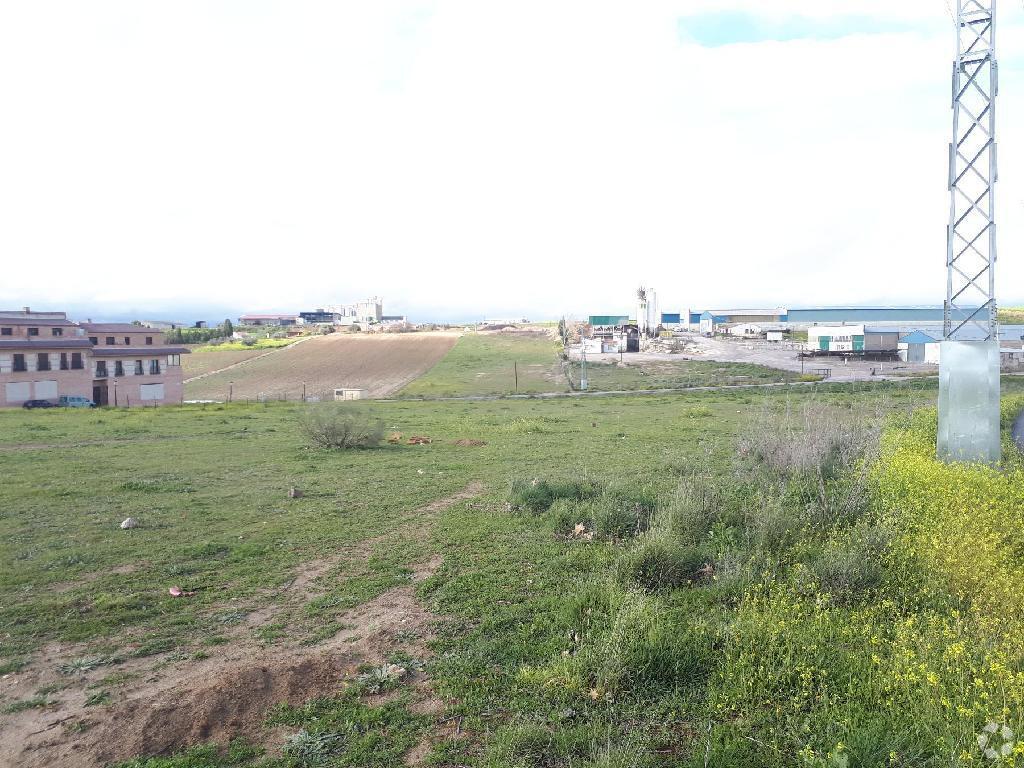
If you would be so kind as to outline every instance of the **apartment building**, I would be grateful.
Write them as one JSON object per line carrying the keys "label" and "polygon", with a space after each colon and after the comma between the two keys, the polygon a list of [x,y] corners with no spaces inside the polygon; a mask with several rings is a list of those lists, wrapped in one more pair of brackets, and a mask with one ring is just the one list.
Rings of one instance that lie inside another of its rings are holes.
{"label": "apartment building", "polygon": [[129,324],[78,323],[68,319],[64,313],[38,313],[26,308],[21,311],[0,311],[0,407],[20,406],[28,399],[57,400],[64,395],[90,398],[98,405],[141,406],[182,402],[183,390],[180,356],[189,352],[186,347],[165,345],[163,331]]}

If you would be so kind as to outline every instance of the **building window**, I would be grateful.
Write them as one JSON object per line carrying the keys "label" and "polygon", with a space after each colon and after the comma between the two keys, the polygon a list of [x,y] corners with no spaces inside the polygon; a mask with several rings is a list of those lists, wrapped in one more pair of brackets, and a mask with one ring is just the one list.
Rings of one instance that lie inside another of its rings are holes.
{"label": "building window", "polygon": [[63,336],[63,329],[59,327],[55,327],[51,329],[52,336],[59,337]]}
{"label": "building window", "polygon": [[106,361],[96,361],[96,378],[106,378],[108,375]]}
{"label": "building window", "polygon": [[71,368],[74,370],[79,370],[83,369],[83,364],[82,353],[74,352],[76,353],[72,353],[71,362]]}
{"label": "building window", "polygon": [[135,372],[134,370],[135,375],[140,376],[144,374],[143,365],[143,360],[136,360],[135,363]]}
{"label": "building window", "polygon": [[175,354],[173,355],[168,355],[167,362],[168,366],[180,366],[180,355]]}
{"label": "building window", "polygon": [[124,343],[126,346],[130,346],[131,342],[131,341],[130,337],[126,336],[125,338],[124,336]]}
{"label": "building window", "polygon": [[98,337],[89,337],[89,340],[92,345],[98,345]]}
{"label": "building window", "polygon": [[49,355],[48,353],[37,353],[37,371],[48,371],[51,369]]}
{"label": "building window", "polygon": [[120,359],[115,362],[115,371],[114,373],[115,377],[120,377],[125,375],[124,372],[123,362]]}
{"label": "building window", "polygon": [[68,357],[67,353],[60,353],[60,370],[69,370],[69,364]]}
{"label": "building window", "polygon": [[29,327],[28,330],[28,336],[38,336],[39,334],[39,328],[37,327]]}
{"label": "building window", "polygon": [[152,345],[153,343],[153,338],[152,336],[149,336],[145,337],[145,344],[148,345]]}
{"label": "building window", "polygon": [[106,345],[115,345],[116,343],[115,337],[111,336],[107,336],[105,340]]}
{"label": "building window", "polygon": [[10,327],[4,327],[0,329],[0,335],[5,336],[13,336],[13,329]]}
{"label": "building window", "polygon": [[152,375],[156,375],[160,374],[160,363],[159,359],[151,359],[149,367],[149,373]]}
{"label": "building window", "polygon": [[24,354],[15,353],[13,356],[13,368],[14,372],[25,372],[27,368]]}

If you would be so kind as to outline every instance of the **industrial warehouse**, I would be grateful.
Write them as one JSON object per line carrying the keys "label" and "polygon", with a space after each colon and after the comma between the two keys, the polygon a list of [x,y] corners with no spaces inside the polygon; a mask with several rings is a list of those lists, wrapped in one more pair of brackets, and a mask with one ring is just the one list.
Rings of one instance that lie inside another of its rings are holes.
{"label": "industrial warehouse", "polygon": [[[677,312],[659,312],[656,291],[643,287],[637,291],[637,304],[634,316],[612,313],[591,315],[577,354],[584,356],[630,354],[679,354],[706,359],[742,361],[807,372],[808,366],[829,376],[838,375],[838,369],[826,367],[832,361],[852,377],[915,373],[934,373],[941,361],[944,315],[942,306],[773,307],[689,310]],[[1016,369],[1024,365],[1024,325],[1001,325],[998,330],[1000,358],[1003,369]],[[983,333],[969,324],[959,334],[965,338],[975,331],[981,340]],[[966,320],[973,310],[967,308],[953,314],[953,319]]]}

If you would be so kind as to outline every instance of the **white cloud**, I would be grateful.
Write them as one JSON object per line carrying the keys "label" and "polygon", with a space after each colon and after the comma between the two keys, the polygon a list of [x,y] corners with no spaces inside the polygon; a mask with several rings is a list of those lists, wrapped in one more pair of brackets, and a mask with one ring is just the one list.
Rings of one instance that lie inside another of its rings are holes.
{"label": "white cloud", "polygon": [[[654,285],[668,306],[742,303],[941,302],[944,287],[945,163],[952,36],[941,1],[693,0],[671,3],[256,3],[121,4],[5,5],[0,15],[0,97],[8,117],[0,127],[0,248],[6,265],[0,303],[107,304],[113,308],[175,307],[178,302],[253,309],[292,309],[382,292],[393,309],[531,314],[626,310],[638,282]],[[704,47],[680,40],[678,18],[723,10],[836,19],[851,14],[923,23],[920,31]],[[1019,212],[1024,161],[1013,137],[1021,135],[1021,12],[1002,14],[1001,188],[1002,244],[999,280],[1004,298],[1023,299]]]}

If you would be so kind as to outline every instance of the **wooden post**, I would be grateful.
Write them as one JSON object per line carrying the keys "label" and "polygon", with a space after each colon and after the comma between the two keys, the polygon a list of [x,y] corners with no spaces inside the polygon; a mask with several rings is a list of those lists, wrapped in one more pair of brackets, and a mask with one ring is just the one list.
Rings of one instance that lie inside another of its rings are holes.
{"label": "wooden post", "polygon": [[515,388],[515,391],[518,392],[518,376],[517,361],[514,361]]}

